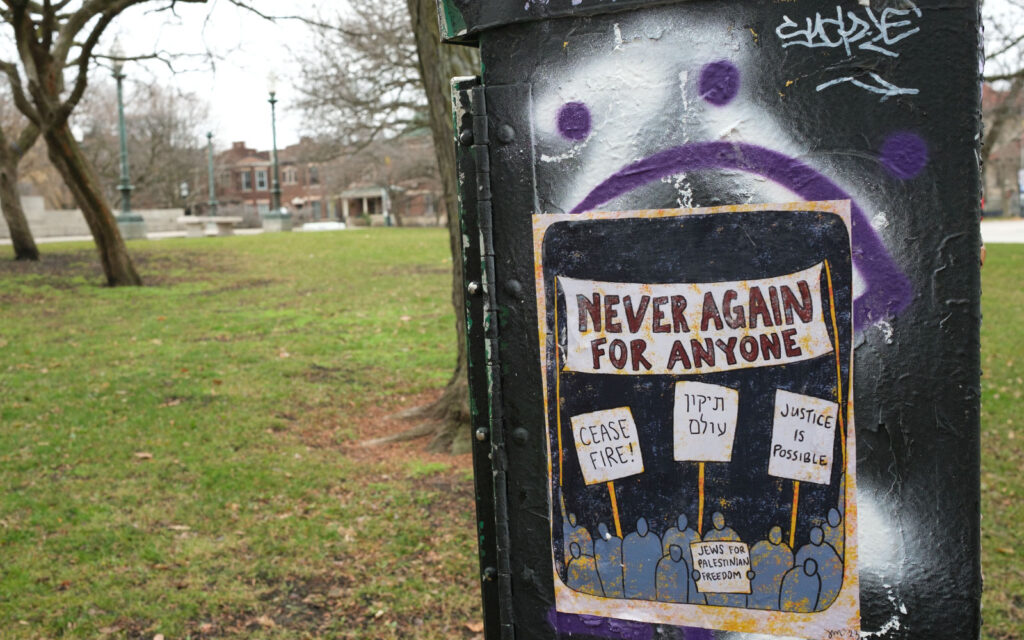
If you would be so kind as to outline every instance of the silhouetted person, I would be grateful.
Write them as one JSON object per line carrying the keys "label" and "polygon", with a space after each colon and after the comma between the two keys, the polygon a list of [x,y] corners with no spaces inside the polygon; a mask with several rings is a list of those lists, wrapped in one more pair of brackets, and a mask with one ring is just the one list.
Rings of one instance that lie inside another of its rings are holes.
{"label": "silhouetted person", "polygon": [[619,537],[611,535],[605,523],[599,523],[598,527],[599,537],[594,541],[595,557],[598,572],[604,592],[607,597],[618,598],[624,598],[623,575],[622,541]]}
{"label": "silhouetted person", "polygon": [[678,545],[669,545],[669,553],[660,560],[657,567],[656,584],[657,600],[666,602],[683,603],[688,602],[688,589],[691,579],[689,566],[683,556],[683,549]]}
{"label": "silhouetted person", "polygon": [[844,544],[845,532],[842,523],[842,516],[837,509],[833,508],[829,510],[827,517],[827,523],[823,528],[825,541],[834,549],[841,560],[844,558]]}
{"label": "silhouetted person", "polygon": [[[739,535],[732,529],[726,526],[724,514],[715,511],[712,515],[713,529],[707,532],[703,537],[703,542],[720,541],[726,541],[741,542]],[[704,593],[708,605],[745,607],[746,601],[746,594],[722,594]]]}
{"label": "silhouetted person", "polygon": [[571,555],[569,549],[572,542],[579,543],[582,555],[592,556],[594,555],[592,539],[586,528],[581,525],[577,525],[577,519],[575,513],[568,513],[567,520],[563,520],[563,539],[567,564],[571,559]]}
{"label": "silhouetted person", "polygon": [[831,546],[824,542],[824,534],[820,527],[813,527],[810,532],[810,543],[803,546],[797,551],[795,561],[798,566],[807,559],[813,559],[817,567],[817,572],[821,582],[818,606],[819,611],[826,608],[837,598],[843,580],[843,564],[836,552]]}
{"label": "silhouetted person", "polygon": [[776,525],[770,529],[768,540],[758,542],[751,548],[751,568],[754,574],[751,586],[752,590],[747,599],[748,608],[771,610],[777,609],[783,576],[794,566],[793,553],[787,544],[783,542],[781,528]]}
{"label": "silhouetted person", "polygon": [[[666,530],[662,542],[662,556],[668,556],[671,545],[677,545],[681,548],[684,560],[689,568],[693,570],[693,564],[690,543],[701,542],[700,535],[693,529],[688,527],[688,520],[686,514],[680,514],[677,519],[677,525]],[[705,604],[705,597],[698,592],[691,571],[687,574],[689,585],[688,584],[689,603]]]}
{"label": "silhouetted person", "polygon": [[658,536],[650,532],[646,520],[642,517],[637,520],[636,531],[627,535],[624,540],[622,547],[624,571],[624,593],[627,598],[652,600],[656,600],[656,577],[657,565],[661,557],[661,544]]}
{"label": "silhouetted person", "polygon": [[594,557],[581,554],[579,543],[571,542],[570,547],[571,559],[568,566],[567,575],[567,585],[572,589],[584,593],[600,596],[604,596]]}
{"label": "silhouetted person", "polygon": [[817,573],[819,568],[813,559],[809,558],[802,563],[787,572],[782,581],[779,602],[779,609],[785,611],[806,613],[813,612],[818,606],[821,582]]}

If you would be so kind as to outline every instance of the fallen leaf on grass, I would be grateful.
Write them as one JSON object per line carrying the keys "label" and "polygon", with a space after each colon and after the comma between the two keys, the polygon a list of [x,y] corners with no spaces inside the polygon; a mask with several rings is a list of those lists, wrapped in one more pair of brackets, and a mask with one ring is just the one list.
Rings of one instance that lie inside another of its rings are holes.
{"label": "fallen leaf on grass", "polygon": [[255,619],[255,622],[261,626],[267,628],[272,628],[277,626],[274,620],[268,616],[264,615]]}
{"label": "fallen leaf on grass", "polygon": [[162,345],[162,340],[157,338],[158,339],[152,339],[150,342],[155,345]]}
{"label": "fallen leaf on grass", "polygon": [[149,452],[135,452],[134,455],[135,458],[141,460],[149,460],[153,459],[153,454]]}
{"label": "fallen leaf on grass", "polygon": [[158,406],[162,408],[176,406],[181,404],[182,400],[178,398],[174,398],[162,403]]}
{"label": "fallen leaf on grass", "polygon": [[483,622],[469,622],[464,625],[470,632],[479,633],[483,631],[484,627]]}
{"label": "fallen leaf on grass", "polygon": [[168,525],[168,529],[175,531],[190,531],[191,527],[187,525],[181,525],[171,524],[173,525]]}

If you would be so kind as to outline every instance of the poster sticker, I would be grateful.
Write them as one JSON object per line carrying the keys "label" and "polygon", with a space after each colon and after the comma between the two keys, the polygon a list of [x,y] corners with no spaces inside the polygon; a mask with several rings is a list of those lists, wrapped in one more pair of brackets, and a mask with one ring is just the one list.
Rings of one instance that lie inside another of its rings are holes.
{"label": "poster sticker", "polygon": [[674,459],[678,461],[707,461],[730,462],[735,435],[738,404],[738,391],[725,387],[692,381],[683,381],[675,383],[674,433]]}
{"label": "poster sticker", "polygon": [[537,307],[550,499],[550,546],[555,608],[561,616],[596,616],[654,625],[670,625],[813,639],[860,637],[854,411],[852,398],[853,292],[856,280],[851,255],[849,201],[726,206],[712,208],[536,215],[533,219]]}
{"label": "poster sticker", "polygon": [[635,423],[628,407],[622,407],[578,415],[571,418],[572,429],[579,461],[586,485],[610,481],[644,472],[642,457]]}

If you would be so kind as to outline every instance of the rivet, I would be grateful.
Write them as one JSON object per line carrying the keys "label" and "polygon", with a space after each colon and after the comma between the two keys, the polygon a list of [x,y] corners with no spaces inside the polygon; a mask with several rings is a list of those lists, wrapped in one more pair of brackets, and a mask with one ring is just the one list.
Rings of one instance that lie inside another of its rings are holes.
{"label": "rivet", "polygon": [[497,131],[497,138],[501,143],[506,144],[512,142],[515,138],[515,131],[513,127],[507,124],[502,124]]}
{"label": "rivet", "polygon": [[467,290],[469,294],[474,296],[480,293],[481,288],[479,282],[475,281],[470,281],[467,286]]}
{"label": "rivet", "polygon": [[486,567],[483,572],[483,579],[487,581],[492,581],[496,579],[498,573],[496,567]]}
{"label": "rivet", "polygon": [[506,286],[507,291],[514,296],[519,296],[522,291],[522,286],[517,280],[514,279],[507,281]]}
{"label": "rivet", "polygon": [[472,145],[473,141],[473,135],[472,130],[467,128],[460,132],[459,137],[459,142],[464,146],[468,146]]}
{"label": "rivet", "polygon": [[520,427],[513,430],[512,436],[516,443],[521,444],[525,444],[529,437],[529,432],[524,428]]}
{"label": "rivet", "polygon": [[488,437],[488,433],[487,429],[483,428],[478,428],[475,432],[476,441],[477,440],[481,442],[486,441],[487,437]]}

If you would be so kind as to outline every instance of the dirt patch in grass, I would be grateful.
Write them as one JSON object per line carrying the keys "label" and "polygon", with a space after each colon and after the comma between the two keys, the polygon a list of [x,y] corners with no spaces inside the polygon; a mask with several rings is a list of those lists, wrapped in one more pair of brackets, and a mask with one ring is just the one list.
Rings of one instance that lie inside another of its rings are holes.
{"label": "dirt patch in grass", "polygon": [[[335,448],[347,457],[356,461],[386,463],[400,467],[412,461],[428,464],[447,464],[459,469],[469,469],[472,463],[471,454],[455,455],[425,451],[430,437],[364,447],[365,442],[399,433],[418,425],[420,421],[400,417],[404,412],[436,401],[442,394],[441,388],[416,394],[392,396],[374,405],[358,408],[358,417],[352,419],[337,408],[317,408],[297,419],[291,415],[292,428],[296,429],[303,443],[313,448]],[[331,377],[331,370],[311,370],[305,374],[307,378]]]}
{"label": "dirt patch in grass", "polygon": [[[37,283],[56,289],[68,290],[80,287],[84,282],[102,287],[105,280],[97,252],[93,249],[47,252],[44,248],[39,261],[24,261],[0,260],[0,278],[8,276],[35,276]],[[135,250],[131,252],[132,259],[146,286],[166,286],[180,283],[212,280],[217,274],[236,270],[227,255],[185,250],[152,252]]]}

